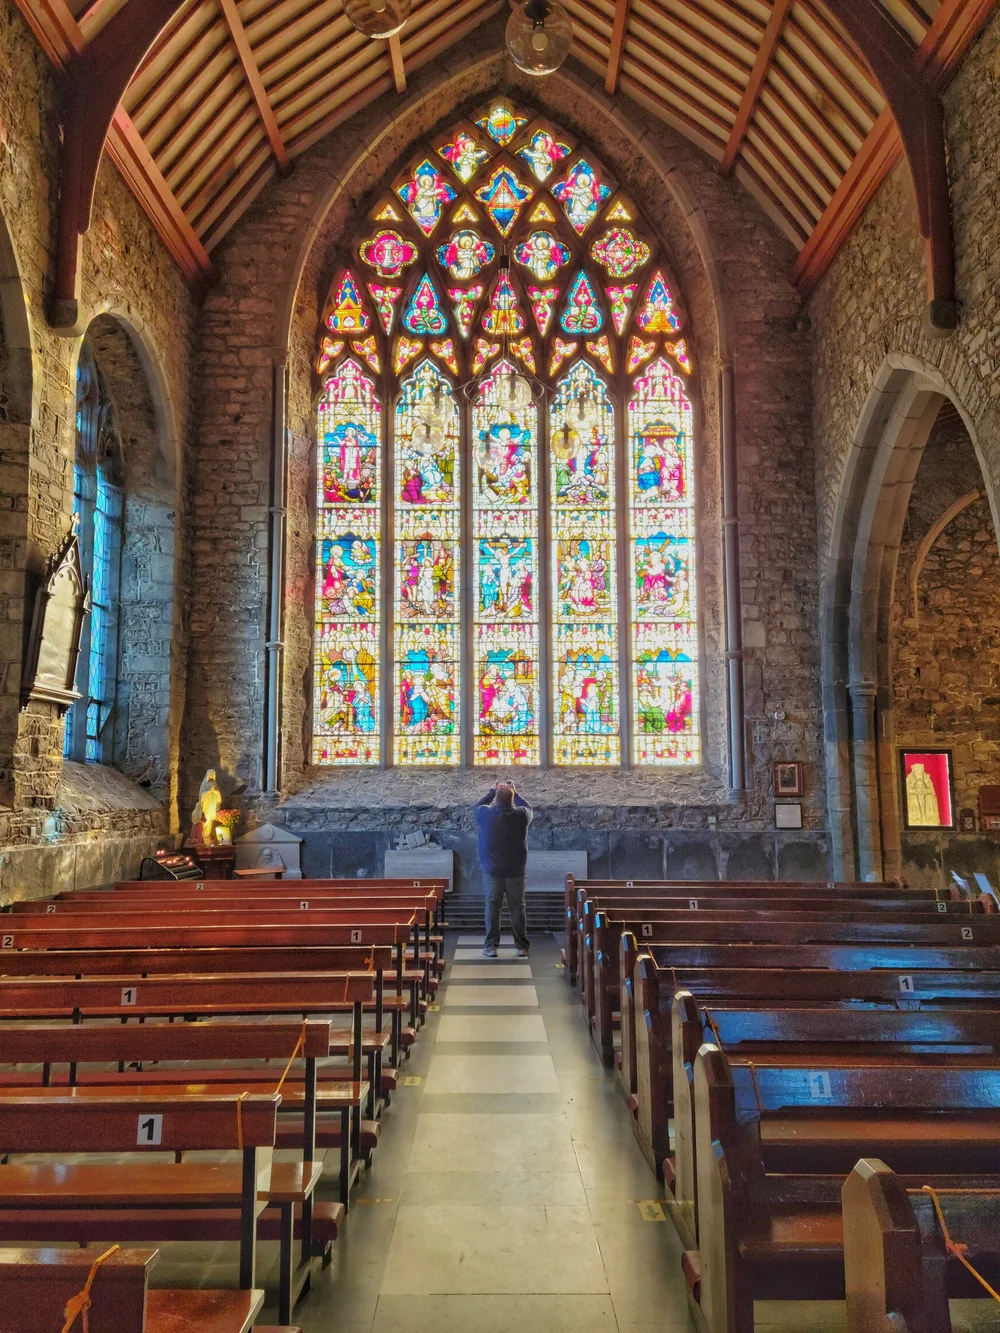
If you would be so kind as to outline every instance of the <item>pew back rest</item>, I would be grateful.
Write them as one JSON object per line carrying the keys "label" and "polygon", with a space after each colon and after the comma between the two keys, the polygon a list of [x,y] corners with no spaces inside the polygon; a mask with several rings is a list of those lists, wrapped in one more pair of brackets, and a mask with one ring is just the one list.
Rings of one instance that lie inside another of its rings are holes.
{"label": "pew back rest", "polygon": [[137,1011],[185,1014],[233,1006],[231,1013],[252,1008],[263,1014],[301,1005],[303,1012],[328,1007],[332,1012],[342,1005],[373,1002],[373,979],[369,973],[343,974],[266,975],[222,974],[215,976],[161,976],[145,978],[44,978],[0,979],[0,1009],[8,1014],[22,1012],[27,1016],[47,1010],[64,1012],[81,1011],[120,1012],[124,1018]]}
{"label": "pew back rest", "polygon": [[196,1150],[224,1151],[253,1148],[269,1148],[274,1146],[279,1094],[255,1093],[242,1096],[142,1096],[115,1095],[77,1099],[73,1096],[39,1099],[29,1092],[7,1092],[0,1100],[0,1149],[4,1153],[161,1152]]}
{"label": "pew back rest", "polygon": [[0,976],[100,976],[137,977],[145,975],[292,972],[388,971],[394,964],[394,946],[386,944],[264,948],[260,947],[232,948],[71,949],[0,952]]}
{"label": "pew back rest", "polygon": [[692,1060],[703,1043],[714,1041],[732,1057],[752,1056],[756,1049],[779,1050],[782,1045],[808,1044],[819,1052],[864,1045],[904,1045],[911,1050],[953,1048],[995,1053],[1000,1045],[1000,1009],[989,1011],[876,1010],[846,1008],[836,1002],[828,1008],[774,1007],[732,1009],[697,1003],[690,994],[680,993],[675,998],[675,1049],[685,1049],[685,1060]]}
{"label": "pew back rest", "polygon": [[302,1040],[300,1059],[328,1058],[330,1050],[331,1022],[311,1018],[305,1022],[142,1024],[93,1025],[79,1024],[10,1024],[0,1027],[0,1055],[5,1063],[69,1063],[202,1060],[289,1059]]}
{"label": "pew back rest", "polygon": [[[727,942],[638,942],[658,972],[671,978],[684,972],[683,987],[698,993],[711,990],[711,981],[704,981],[709,971],[730,973],[736,986],[746,986],[749,995],[762,981],[746,974],[753,972],[770,973],[782,989],[772,992],[777,996],[792,992],[799,984],[791,973],[799,969],[810,983],[822,984],[823,978],[815,973],[827,973],[831,986],[836,986],[836,972],[883,972],[891,990],[894,986],[904,998],[925,980],[919,973],[935,973],[934,986],[945,986],[950,975],[965,972],[979,974],[985,985],[1000,969],[1000,957],[993,948],[962,945],[954,947],[907,945],[823,944],[751,944],[744,941]],[[968,979],[955,975],[955,982],[964,987]],[[782,981],[777,974],[783,970],[791,974]],[[670,997],[681,986],[668,987]],[[771,977],[765,977],[763,984],[771,985]]]}

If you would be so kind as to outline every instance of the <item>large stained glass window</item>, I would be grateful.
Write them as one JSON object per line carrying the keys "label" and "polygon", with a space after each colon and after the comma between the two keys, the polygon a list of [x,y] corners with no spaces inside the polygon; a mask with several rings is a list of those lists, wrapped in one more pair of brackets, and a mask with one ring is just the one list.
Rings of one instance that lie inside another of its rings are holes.
{"label": "large stained glass window", "polygon": [[666,256],[635,205],[594,155],[557,126],[503,103],[492,103],[425,143],[372,207],[331,284],[317,346],[317,557],[313,760],[318,764],[427,765],[691,766],[701,762],[690,336]]}

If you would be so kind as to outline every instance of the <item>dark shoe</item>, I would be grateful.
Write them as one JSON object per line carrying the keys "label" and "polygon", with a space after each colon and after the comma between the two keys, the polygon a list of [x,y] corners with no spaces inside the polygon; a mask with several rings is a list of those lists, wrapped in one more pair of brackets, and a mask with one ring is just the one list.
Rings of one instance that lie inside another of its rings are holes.
{"label": "dark shoe", "polygon": [[496,945],[488,944],[483,947],[482,956],[489,959],[494,959],[498,958],[498,950]]}
{"label": "dark shoe", "polygon": [[516,956],[521,958],[525,958],[529,956],[529,948],[518,948],[516,951]]}

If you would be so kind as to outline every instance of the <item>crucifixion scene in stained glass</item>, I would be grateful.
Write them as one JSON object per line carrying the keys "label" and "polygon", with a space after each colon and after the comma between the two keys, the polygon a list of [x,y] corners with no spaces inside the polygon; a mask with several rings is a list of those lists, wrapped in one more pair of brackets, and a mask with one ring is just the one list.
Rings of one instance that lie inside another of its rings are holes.
{"label": "crucifixion scene in stained glass", "polygon": [[424,145],[367,212],[329,290],[317,346],[317,508],[313,762],[318,765],[475,766],[693,766],[701,763],[691,334],[670,263],[638,209],[590,149],[556,126],[500,99]]}

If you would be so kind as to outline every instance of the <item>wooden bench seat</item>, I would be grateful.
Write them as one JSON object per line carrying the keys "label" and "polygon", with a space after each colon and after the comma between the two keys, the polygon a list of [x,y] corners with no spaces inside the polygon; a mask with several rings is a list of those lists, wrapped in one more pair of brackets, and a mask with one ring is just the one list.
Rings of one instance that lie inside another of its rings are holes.
{"label": "wooden bench seat", "polygon": [[893,1169],[933,1183],[942,1177],[982,1178],[996,1171],[996,1145],[1000,1132],[1000,1069],[853,1065],[847,1055],[838,1067],[817,1068],[807,1062],[775,1066],[730,1060],[714,1045],[706,1043],[696,1057],[695,1074],[700,1282],[696,1312],[700,1325],[714,1333],[752,1333],[754,1299],[842,1299],[844,1288],[838,1191],[867,1144],[877,1144],[882,1157]]}

